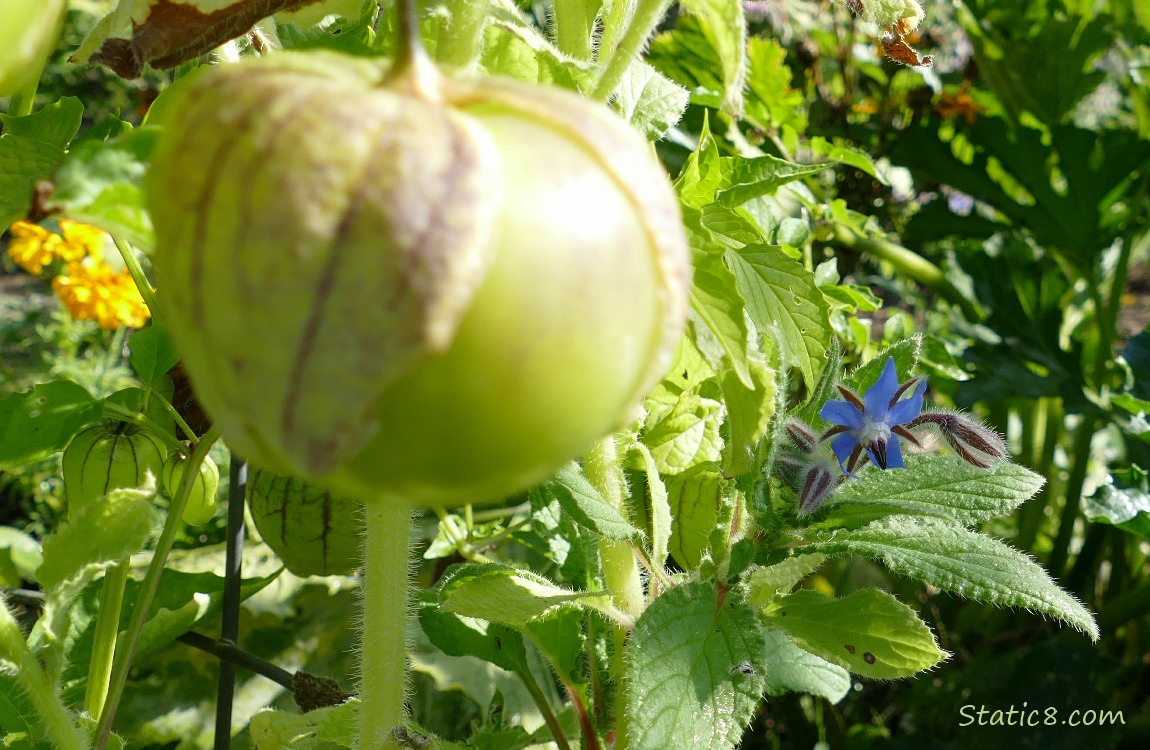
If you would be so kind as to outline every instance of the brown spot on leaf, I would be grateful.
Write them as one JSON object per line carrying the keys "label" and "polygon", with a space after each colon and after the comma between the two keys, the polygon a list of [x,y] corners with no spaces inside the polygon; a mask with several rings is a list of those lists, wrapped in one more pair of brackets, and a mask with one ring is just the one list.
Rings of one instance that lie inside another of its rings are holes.
{"label": "brown spot on leaf", "polygon": [[870,652],[864,652],[863,658],[866,663],[872,665],[876,662],[876,657]]}
{"label": "brown spot on leaf", "polygon": [[849,644],[844,644],[844,648],[853,656],[856,652],[856,646]]}

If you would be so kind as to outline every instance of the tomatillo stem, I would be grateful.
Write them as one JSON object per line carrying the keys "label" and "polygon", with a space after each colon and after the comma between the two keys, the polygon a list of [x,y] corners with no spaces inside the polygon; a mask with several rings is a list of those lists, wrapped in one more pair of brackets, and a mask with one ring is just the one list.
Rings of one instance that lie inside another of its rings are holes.
{"label": "tomatillo stem", "polygon": [[105,573],[101,587],[92,652],[85,691],[84,709],[93,717],[100,716],[108,694],[118,633],[121,610],[128,573],[128,560],[124,559],[109,568]]}
{"label": "tomatillo stem", "polygon": [[362,608],[359,750],[375,750],[398,748],[393,731],[407,719],[405,706],[408,684],[406,658],[408,639],[411,507],[392,498],[379,498],[365,506],[364,575]]}
{"label": "tomatillo stem", "polygon": [[94,746],[95,750],[103,750],[109,739],[113,722],[125,687],[138,644],[151,609],[167,559],[178,531],[183,523],[182,516],[191,494],[195,480],[199,475],[199,468],[220,435],[219,429],[213,425],[195,446],[178,488],[173,495],[167,518],[136,600],[132,620],[125,639],[125,648],[114,662],[114,675],[111,681],[107,699],[99,719]]}

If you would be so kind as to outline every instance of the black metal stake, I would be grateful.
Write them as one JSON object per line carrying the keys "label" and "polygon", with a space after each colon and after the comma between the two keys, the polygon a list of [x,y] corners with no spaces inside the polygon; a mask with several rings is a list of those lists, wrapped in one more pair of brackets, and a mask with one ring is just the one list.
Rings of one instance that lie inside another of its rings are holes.
{"label": "black metal stake", "polygon": [[[219,644],[224,647],[235,647],[238,641],[241,594],[241,569],[244,538],[244,513],[247,476],[247,466],[243,460],[232,454],[230,464],[228,522],[227,526],[225,583],[222,604],[222,623]],[[219,664],[219,677],[217,699],[214,750],[229,750],[235,683],[235,666],[231,661],[221,660]]]}

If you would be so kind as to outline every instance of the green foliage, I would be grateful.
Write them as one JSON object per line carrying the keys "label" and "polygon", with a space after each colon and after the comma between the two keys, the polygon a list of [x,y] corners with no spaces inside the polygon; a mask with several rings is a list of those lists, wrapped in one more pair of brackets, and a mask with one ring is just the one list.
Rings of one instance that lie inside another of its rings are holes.
{"label": "green foliage", "polygon": [[[934,4],[921,25],[937,61],[929,74],[876,58],[844,7],[692,0],[662,21],[646,52],[624,9],[657,12],[665,3],[491,1],[471,54],[454,32],[468,17],[462,0],[443,0],[420,18],[429,53],[467,70],[600,96],[654,144],[672,174],[693,256],[690,323],[664,379],[611,441],[613,458],[573,462],[529,492],[487,509],[460,508],[418,518],[409,718],[393,739],[428,748],[602,747],[616,731],[634,748],[712,748],[878,744],[1003,745],[1001,727],[955,727],[965,703],[1140,710],[1147,696],[1129,681],[1146,649],[1146,544],[1150,531],[1150,358],[1145,316],[1150,113],[1145,3],[1014,0]],[[89,737],[97,720],[74,718],[91,693],[91,657],[100,645],[103,571],[159,543],[156,521],[165,508],[148,490],[120,490],[61,521],[57,453],[84,427],[107,415],[159,430],[167,444],[203,437],[177,430],[171,411],[177,351],[161,325],[110,335],[44,312],[42,286],[17,286],[6,272],[0,324],[1,585],[7,589],[0,641],[0,728],[15,748]],[[157,80],[177,91],[194,63],[134,85],[61,61],[44,78],[35,114],[0,116],[0,225],[46,215],[91,223],[149,252],[155,242],[140,183],[166,125],[168,94],[161,94],[141,127],[127,102],[154,95]],[[217,657],[175,642],[192,630],[215,635],[233,572],[225,576],[220,521],[194,537],[167,522],[180,548],[149,572],[132,563],[113,631],[133,635],[137,667],[112,726],[134,745],[210,746]],[[928,401],[971,409],[1006,436],[1011,455],[979,468],[917,433],[902,471],[867,467],[844,479],[818,412],[843,386],[865,394],[891,357],[901,379],[929,377]],[[351,689],[357,577],[294,578],[258,541],[246,545],[240,648],[284,667],[331,675]],[[352,748],[362,719],[357,699],[301,714],[282,685],[243,672],[237,684],[236,742],[259,748]],[[265,26],[285,49],[327,48],[369,59],[393,54],[394,20],[366,1],[359,15],[304,29],[282,21]],[[1050,747],[1137,745],[1135,730],[1122,726],[1033,736]],[[820,470],[831,479],[816,513],[795,512]],[[73,47],[93,18],[83,2],[64,31]],[[238,41],[228,55],[258,55],[259,41]],[[1068,630],[1051,636],[1049,618],[1069,624],[1096,644]],[[755,719],[765,698],[772,730]]]}

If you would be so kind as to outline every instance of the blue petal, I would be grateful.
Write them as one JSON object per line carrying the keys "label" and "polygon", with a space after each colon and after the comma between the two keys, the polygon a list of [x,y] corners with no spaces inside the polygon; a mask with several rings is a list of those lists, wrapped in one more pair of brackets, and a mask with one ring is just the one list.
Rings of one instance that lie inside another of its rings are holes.
{"label": "blue petal", "polygon": [[887,424],[891,426],[907,424],[920,415],[923,403],[923,394],[926,384],[925,380],[921,380],[916,386],[912,394],[891,407],[888,415]]}
{"label": "blue petal", "polygon": [[819,416],[831,423],[847,427],[851,429],[860,429],[864,423],[864,414],[854,405],[846,401],[832,400],[825,403],[819,412]]}
{"label": "blue petal", "polygon": [[899,388],[898,375],[893,357],[888,357],[888,360],[880,377],[864,395],[864,399],[866,407],[866,414],[876,421],[882,419],[887,412],[891,400]]}
{"label": "blue petal", "polygon": [[900,440],[896,437],[892,436],[887,445],[887,469],[900,469],[905,468],[905,466],[901,452]]}
{"label": "blue petal", "polygon": [[858,439],[852,434],[848,432],[837,435],[831,440],[831,447],[837,458],[841,466],[843,466],[845,472],[845,463],[850,456],[855,447],[859,445]]}

